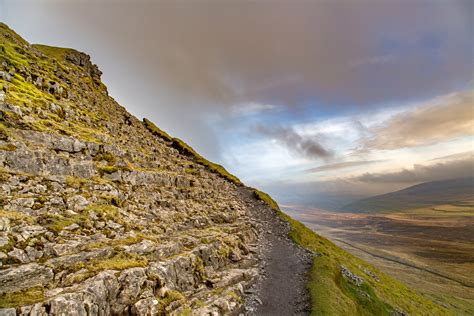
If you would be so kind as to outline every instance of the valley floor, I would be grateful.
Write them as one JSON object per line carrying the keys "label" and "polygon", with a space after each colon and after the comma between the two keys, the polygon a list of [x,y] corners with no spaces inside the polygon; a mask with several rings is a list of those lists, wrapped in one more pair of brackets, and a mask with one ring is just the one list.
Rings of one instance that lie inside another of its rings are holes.
{"label": "valley floor", "polygon": [[469,315],[474,313],[474,283],[471,278],[474,271],[474,236],[473,232],[474,226],[473,218],[467,213],[453,213],[448,216],[442,216],[429,210],[419,210],[409,214],[393,213],[374,216],[365,214],[335,213],[314,209],[306,209],[300,208],[301,211],[287,211],[290,215],[305,223],[309,227],[336,243],[340,247],[373,264],[381,270],[391,275],[444,305],[458,315]]}

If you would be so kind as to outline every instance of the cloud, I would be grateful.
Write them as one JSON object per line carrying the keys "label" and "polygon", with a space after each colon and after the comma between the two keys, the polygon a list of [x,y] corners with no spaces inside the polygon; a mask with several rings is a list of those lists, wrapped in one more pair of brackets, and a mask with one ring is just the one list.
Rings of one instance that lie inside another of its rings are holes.
{"label": "cloud", "polygon": [[75,46],[79,43],[92,49],[94,61],[107,68],[122,65],[118,75],[126,78],[123,84],[132,88],[145,80],[151,80],[155,89],[148,91],[149,96],[167,92],[184,103],[185,107],[211,105],[222,109],[244,101],[290,106],[300,106],[316,99],[325,103],[359,105],[416,98],[452,89],[453,83],[472,81],[472,41],[467,40],[472,34],[472,1],[416,1],[408,3],[403,1],[362,2],[358,1],[249,1],[238,2],[206,1],[33,1],[20,3],[6,0],[8,22],[18,24],[47,42]]}
{"label": "cloud", "polygon": [[379,64],[383,64],[394,61],[395,56],[391,54],[387,54],[387,55],[376,56],[370,57],[353,62],[349,65],[352,67],[356,67],[373,64],[374,65]]}
{"label": "cloud", "polygon": [[455,138],[474,134],[474,91],[464,91],[438,97],[413,109],[395,115],[378,126],[368,129],[371,135],[362,140],[362,145],[363,149],[378,149],[387,150],[428,145],[450,140]]}
{"label": "cloud", "polygon": [[249,102],[247,103],[243,103],[232,106],[231,110],[231,114],[234,116],[245,116],[258,114],[264,112],[275,110],[279,107],[269,104],[262,104],[253,102]]}
{"label": "cloud", "polygon": [[452,154],[434,158],[430,161],[444,160],[448,160],[467,159],[472,158],[474,155],[474,151],[466,151],[464,152],[463,152]]}
{"label": "cloud", "polygon": [[289,149],[295,152],[308,158],[316,159],[323,158],[328,158],[332,156],[332,153],[321,145],[318,139],[318,135],[307,136],[303,136],[297,133],[294,129],[290,128],[282,127],[273,127],[271,128],[260,125],[256,127],[256,131],[264,135],[272,138],[280,143],[284,145]]}
{"label": "cloud", "polygon": [[441,163],[422,165],[415,165],[411,168],[406,168],[395,172],[373,173],[367,173],[353,178],[352,180],[369,183],[416,183],[464,177],[470,176],[474,176],[474,160],[472,154],[470,157],[463,159],[458,159]]}
{"label": "cloud", "polygon": [[337,170],[342,169],[370,164],[376,163],[382,161],[380,160],[362,160],[358,161],[349,161],[331,164],[329,164],[305,170],[307,172],[315,173],[325,171]]}
{"label": "cloud", "polygon": [[[472,56],[473,2],[468,0],[452,1],[337,1],[196,1],[111,1],[5,0],[1,12],[6,23],[31,42],[75,48],[89,53],[104,73],[103,78],[112,96],[136,116],[149,118],[166,131],[185,140],[211,160],[222,160],[221,152],[229,152],[232,145],[241,150],[244,141],[249,141],[248,128],[255,122],[273,123],[285,126],[314,119],[322,120],[350,114],[372,111],[387,104],[395,105],[443,94],[465,87],[472,79]],[[332,132],[335,126],[331,122],[325,126],[326,132],[306,133],[296,127],[284,130],[271,129],[267,132],[288,148],[306,157],[327,158],[334,152],[341,153],[367,135],[372,127],[364,122],[347,130],[341,125],[339,133]],[[275,155],[269,150],[267,157],[273,157],[273,164],[283,156],[294,165],[304,160],[284,154]],[[246,170],[255,165],[254,157],[243,155],[249,159],[240,161]],[[254,105],[278,106],[278,116],[271,110]],[[248,105],[240,113],[236,116],[236,104]],[[392,147],[380,139],[372,146]],[[277,179],[284,171],[280,171],[271,175]],[[265,177],[265,173],[256,173],[255,177]],[[260,154],[261,146],[253,151]],[[399,135],[396,143],[404,140]]]}
{"label": "cloud", "polygon": [[461,159],[455,159],[441,163],[428,163],[416,165],[411,168],[407,168],[396,171],[390,171],[374,173],[366,173],[359,176],[352,176],[335,178],[327,180],[305,181],[298,182],[292,181],[274,181],[270,183],[264,183],[259,186],[274,196],[280,203],[289,204],[297,204],[313,206],[330,209],[338,209],[352,201],[371,196],[391,192],[405,188],[409,186],[424,182],[466,177],[474,176],[474,155]]}

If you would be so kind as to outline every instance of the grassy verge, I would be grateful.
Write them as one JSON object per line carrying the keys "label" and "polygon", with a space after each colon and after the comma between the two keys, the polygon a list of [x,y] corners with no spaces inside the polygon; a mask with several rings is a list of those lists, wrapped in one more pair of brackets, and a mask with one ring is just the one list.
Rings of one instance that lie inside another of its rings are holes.
{"label": "grassy verge", "polygon": [[24,305],[33,304],[41,301],[45,299],[44,293],[44,289],[40,287],[35,287],[27,290],[11,293],[7,293],[0,295],[0,308],[4,308],[15,307]]}
{"label": "grassy verge", "polygon": [[206,167],[211,171],[234,183],[238,185],[242,185],[241,181],[235,176],[228,172],[224,167],[220,165],[207,160],[199,154],[190,146],[178,138],[174,138],[165,132],[160,129],[148,119],[144,118],[143,121],[144,125],[152,134],[161,138],[166,141],[171,142],[171,146],[179,151],[180,153],[193,158],[198,163]]}
{"label": "grassy verge", "polygon": [[[266,203],[277,212],[280,217],[291,225],[290,237],[293,241],[309,250],[317,253],[313,260],[313,264],[307,285],[311,295],[312,303],[312,315],[389,315],[397,310],[406,312],[415,315],[450,315],[449,311],[436,304],[427,298],[410,289],[398,281],[380,272],[376,268],[352,255],[337,246],[327,239],[320,236],[300,222],[293,219],[280,210],[277,203],[267,194],[254,189],[255,196]],[[362,278],[364,282],[359,286],[343,275],[341,269],[342,264],[352,273]]]}

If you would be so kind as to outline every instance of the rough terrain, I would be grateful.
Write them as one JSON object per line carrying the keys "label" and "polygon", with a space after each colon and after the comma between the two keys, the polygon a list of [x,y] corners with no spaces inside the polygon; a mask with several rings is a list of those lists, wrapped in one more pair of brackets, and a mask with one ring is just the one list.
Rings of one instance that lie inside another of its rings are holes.
{"label": "rough terrain", "polygon": [[259,278],[246,293],[246,310],[249,314],[262,315],[308,315],[311,310],[309,294],[306,287],[313,254],[307,250],[296,245],[288,236],[290,229],[289,223],[276,216],[275,211],[260,201],[252,201],[252,192],[247,189],[242,189],[243,194],[247,196],[254,217],[261,225],[261,233],[259,237],[260,253],[262,265],[259,271]]}
{"label": "rough terrain", "polygon": [[210,165],[185,145],[160,133],[131,115],[111,98],[100,80],[101,73],[87,55],[74,50],[28,44],[4,24],[0,25],[0,315],[106,315],[110,314],[171,315],[275,314],[275,307],[284,314],[304,313],[307,305],[303,279],[308,265],[306,253],[292,244],[286,235],[288,229],[271,208],[259,201],[237,180],[230,179],[220,166]]}

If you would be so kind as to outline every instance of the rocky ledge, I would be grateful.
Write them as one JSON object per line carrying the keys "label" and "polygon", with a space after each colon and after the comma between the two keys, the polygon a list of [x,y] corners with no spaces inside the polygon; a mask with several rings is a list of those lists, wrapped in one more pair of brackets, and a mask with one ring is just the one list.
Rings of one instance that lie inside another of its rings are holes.
{"label": "rocky ledge", "polygon": [[[0,315],[228,315],[273,313],[267,307],[279,300],[280,306],[300,296],[307,306],[303,279],[310,257],[286,238],[288,227],[269,206],[256,199],[252,192],[220,166],[210,163],[182,142],[135,118],[113,100],[100,80],[101,73],[86,54],[69,49],[29,44],[5,25],[0,23]],[[290,269],[295,269],[297,279],[286,284],[271,284],[266,276],[278,281],[291,279]],[[292,264],[278,277],[278,269],[286,263]],[[306,308],[280,311],[304,313]]]}

